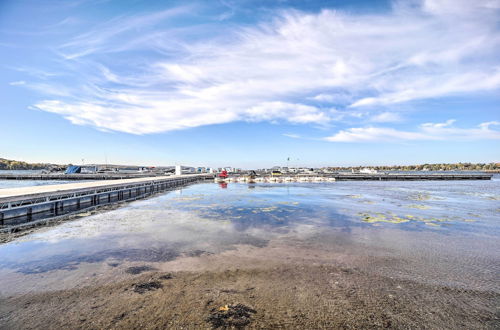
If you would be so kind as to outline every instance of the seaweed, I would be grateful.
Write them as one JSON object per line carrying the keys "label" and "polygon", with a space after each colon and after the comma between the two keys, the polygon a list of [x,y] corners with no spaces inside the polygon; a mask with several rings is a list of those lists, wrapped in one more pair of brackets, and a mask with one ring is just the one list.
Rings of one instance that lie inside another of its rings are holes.
{"label": "seaweed", "polygon": [[159,289],[163,287],[163,285],[158,281],[151,281],[147,282],[134,284],[134,292],[141,294],[143,294],[148,291],[151,291]]}
{"label": "seaweed", "polygon": [[213,328],[222,328],[232,327],[241,328],[249,324],[252,320],[252,315],[258,312],[250,307],[246,306],[242,304],[237,304],[235,305],[227,305],[217,308],[211,309],[211,314],[207,317],[206,321],[210,323]]}

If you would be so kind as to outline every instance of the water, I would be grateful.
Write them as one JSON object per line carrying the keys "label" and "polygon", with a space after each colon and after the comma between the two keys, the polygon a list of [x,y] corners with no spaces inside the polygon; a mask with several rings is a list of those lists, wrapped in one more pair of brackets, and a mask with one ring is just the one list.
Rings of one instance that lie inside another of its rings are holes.
{"label": "water", "polygon": [[[317,263],[335,262],[360,267],[368,272],[426,283],[478,290],[499,292],[497,277],[500,270],[499,216],[500,212],[500,179],[490,181],[396,182],[342,182],[330,183],[246,184],[233,183],[223,186],[213,183],[197,184],[145,200],[136,201],[116,210],[102,212],[41,230],[0,246],[0,295],[19,292],[69,288],[97,273],[111,279],[121,276],[125,268],[136,263],[147,263],[159,268],[170,269],[172,263],[182,271],[182,260],[210,255],[259,253],[269,259],[283,260],[301,256],[306,260],[313,250]],[[242,247],[250,250],[240,253]]]}
{"label": "water", "polygon": [[[16,188],[32,186],[48,185],[70,183],[75,181],[59,180],[4,180],[0,179],[0,189],[9,188]],[[0,170],[0,174],[39,174],[43,171],[39,170]]]}

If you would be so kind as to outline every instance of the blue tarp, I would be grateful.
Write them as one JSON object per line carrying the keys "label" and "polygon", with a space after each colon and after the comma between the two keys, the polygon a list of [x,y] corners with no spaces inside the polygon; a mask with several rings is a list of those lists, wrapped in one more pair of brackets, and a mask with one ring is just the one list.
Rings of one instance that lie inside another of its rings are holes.
{"label": "blue tarp", "polygon": [[66,169],[65,174],[68,174],[81,173],[81,167],[79,166],[70,166]]}

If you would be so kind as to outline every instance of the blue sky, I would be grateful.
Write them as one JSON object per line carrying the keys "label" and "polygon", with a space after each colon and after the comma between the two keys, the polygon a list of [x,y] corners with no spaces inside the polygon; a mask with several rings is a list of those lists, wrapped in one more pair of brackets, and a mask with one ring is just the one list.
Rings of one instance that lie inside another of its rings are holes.
{"label": "blue sky", "polygon": [[86,162],[157,165],[233,166],[251,168],[285,164],[289,156],[293,166],[410,164],[436,162],[500,162],[500,2],[495,0],[325,1],[217,0],[211,1],[62,0],[32,1],[2,0],[0,6],[0,157],[30,161],[77,163]]}

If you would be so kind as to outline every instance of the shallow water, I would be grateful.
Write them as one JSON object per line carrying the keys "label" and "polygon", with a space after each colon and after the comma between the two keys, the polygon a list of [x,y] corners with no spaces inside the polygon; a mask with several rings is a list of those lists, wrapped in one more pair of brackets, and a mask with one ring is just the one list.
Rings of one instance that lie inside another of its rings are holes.
{"label": "shallow water", "polygon": [[[4,180],[0,179],[0,189],[25,187],[32,186],[48,185],[61,184],[75,182],[70,180]],[[0,174],[41,174],[43,170],[0,170]]]}
{"label": "shallow water", "polygon": [[46,185],[53,185],[71,183],[75,183],[75,181],[55,180],[0,180],[0,189],[15,188]]}
{"label": "shallow water", "polygon": [[440,285],[499,292],[497,277],[500,270],[499,216],[500,212],[500,180],[489,181],[401,182],[347,182],[325,183],[249,184],[231,183],[224,187],[214,183],[197,184],[145,200],[135,201],[122,208],[93,215],[41,230],[0,246],[0,294],[68,288],[77,285],[83,279],[101,274],[110,278],[123,274],[125,267],[139,263],[169,269],[169,263],[185,258],[224,254],[230,251],[238,256],[241,246],[263,251],[266,258],[279,260],[299,257],[321,263],[344,263],[360,267],[367,272]]}

